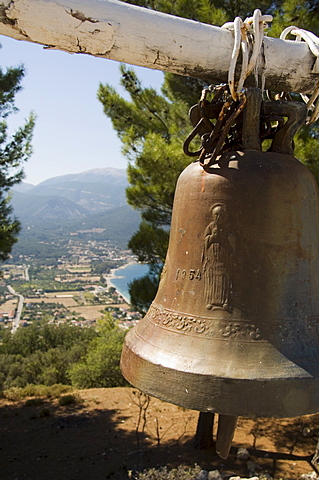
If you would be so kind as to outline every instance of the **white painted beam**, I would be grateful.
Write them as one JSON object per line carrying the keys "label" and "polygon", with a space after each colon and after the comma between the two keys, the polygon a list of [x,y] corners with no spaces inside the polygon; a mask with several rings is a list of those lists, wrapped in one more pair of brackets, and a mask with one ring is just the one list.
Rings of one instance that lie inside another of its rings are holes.
{"label": "white painted beam", "polygon": [[[138,7],[115,0],[0,0],[0,34],[18,39],[42,44],[48,47],[72,53],[88,54],[127,63],[204,79],[208,81],[222,82],[226,81],[233,44],[233,36],[231,32],[220,28]],[[264,49],[258,72],[265,75],[265,87],[275,91],[291,91],[307,93],[313,90],[319,79],[319,74],[314,72],[315,57],[310,53],[306,43],[280,40],[266,37],[264,41]]]}

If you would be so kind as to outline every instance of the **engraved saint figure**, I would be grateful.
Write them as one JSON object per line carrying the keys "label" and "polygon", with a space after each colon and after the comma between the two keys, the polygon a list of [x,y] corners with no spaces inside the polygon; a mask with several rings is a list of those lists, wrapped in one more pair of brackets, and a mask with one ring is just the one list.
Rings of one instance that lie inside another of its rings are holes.
{"label": "engraved saint figure", "polygon": [[211,210],[212,216],[212,221],[207,227],[205,231],[204,238],[203,265],[204,279],[204,295],[207,309],[222,308],[228,311],[232,310],[231,309],[230,299],[232,287],[232,270],[234,251],[234,237],[228,232],[229,223],[225,206],[219,203],[212,206]]}

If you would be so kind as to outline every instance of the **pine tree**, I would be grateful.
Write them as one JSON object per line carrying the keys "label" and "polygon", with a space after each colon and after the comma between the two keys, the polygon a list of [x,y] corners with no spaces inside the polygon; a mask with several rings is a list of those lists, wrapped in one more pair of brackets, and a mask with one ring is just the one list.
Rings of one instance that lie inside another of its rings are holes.
{"label": "pine tree", "polygon": [[16,94],[21,88],[21,82],[24,76],[24,67],[17,67],[15,68],[9,68],[5,71],[0,69],[0,174],[0,260],[4,261],[8,258],[13,245],[17,240],[17,236],[20,230],[20,223],[13,215],[12,207],[10,204],[10,190],[13,185],[21,182],[24,176],[22,165],[31,156],[31,142],[35,119],[32,113],[23,125],[9,138],[8,131],[7,117],[17,110],[14,103]]}
{"label": "pine tree", "polygon": [[[124,153],[130,161],[128,168],[128,177],[130,185],[127,190],[127,197],[129,204],[141,211],[142,222],[138,231],[129,242],[129,246],[139,259],[151,266],[150,275],[132,284],[130,292],[132,304],[141,311],[145,311],[154,297],[159,276],[165,258],[168,245],[169,229],[176,181],[180,173],[189,162],[189,158],[181,153],[183,141],[189,130],[188,111],[190,104],[183,100],[182,96],[177,101],[173,101],[173,95],[168,81],[164,83],[161,95],[151,88],[144,88],[132,69],[121,65],[121,83],[130,96],[130,101],[123,99],[110,85],[99,85],[98,99],[102,102],[106,114],[112,121],[114,127],[122,141]],[[143,298],[139,295],[140,287],[137,282],[143,282]]]}

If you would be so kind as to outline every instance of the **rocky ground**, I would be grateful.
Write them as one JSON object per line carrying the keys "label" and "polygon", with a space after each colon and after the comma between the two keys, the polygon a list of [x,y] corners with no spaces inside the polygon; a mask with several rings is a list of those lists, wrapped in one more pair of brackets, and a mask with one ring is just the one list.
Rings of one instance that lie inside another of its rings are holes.
{"label": "rocky ground", "polygon": [[300,479],[305,473],[312,480],[318,476],[311,461],[315,451],[319,427],[319,415],[315,415],[290,419],[250,419],[240,418],[229,458],[223,461],[214,453],[214,448],[204,451],[194,449],[193,444],[198,412],[186,410],[152,398],[148,404],[148,399],[136,390],[128,388],[82,390],[78,392],[77,403],[62,405],[56,400],[29,399],[18,402],[0,400],[0,480],[94,480],[134,478],[136,471],[166,465],[168,469],[182,465],[199,465],[201,470],[201,480],[219,480],[236,476],[244,477]]}

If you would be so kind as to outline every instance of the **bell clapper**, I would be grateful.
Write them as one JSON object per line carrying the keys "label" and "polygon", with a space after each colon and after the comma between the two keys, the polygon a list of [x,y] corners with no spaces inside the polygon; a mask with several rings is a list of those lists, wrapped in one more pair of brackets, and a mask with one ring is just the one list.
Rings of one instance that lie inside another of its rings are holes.
{"label": "bell clapper", "polygon": [[221,458],[226,459],[228,456],[231,447],[232,441],[236,427],[238,416],[219,414],[218,427],[216,442],[216,452]]}

